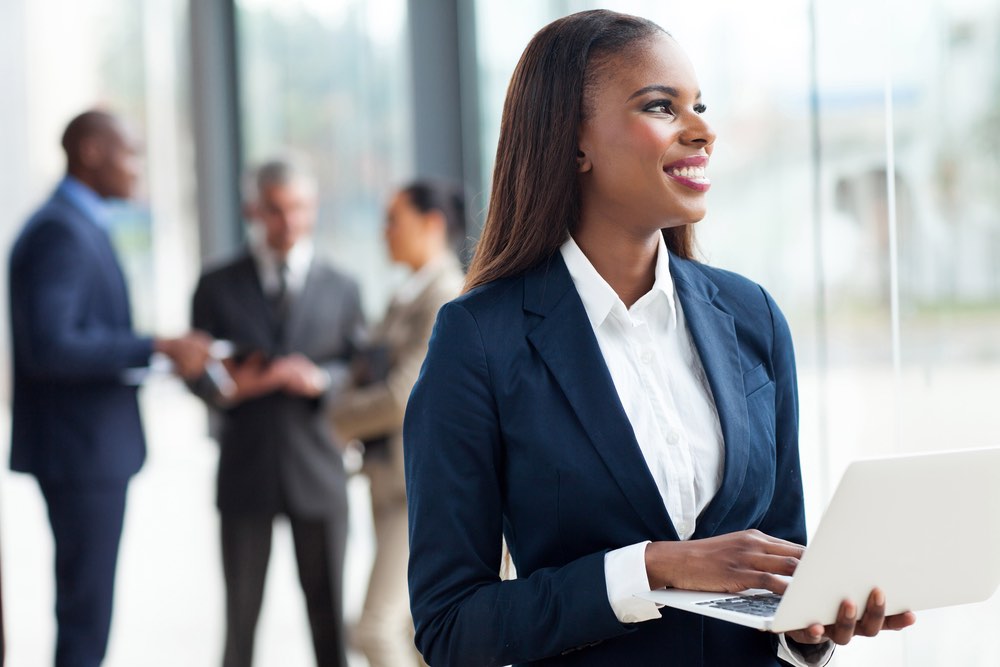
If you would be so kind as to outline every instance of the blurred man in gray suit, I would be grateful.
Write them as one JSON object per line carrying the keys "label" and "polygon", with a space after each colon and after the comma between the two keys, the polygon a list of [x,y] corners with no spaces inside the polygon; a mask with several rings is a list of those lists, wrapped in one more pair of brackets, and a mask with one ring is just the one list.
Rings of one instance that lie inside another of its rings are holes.
{"label": "blurred man in gray suit", "polygon": [[217,501],[221,516],[222,557],[227,593],[227,630],[223,667],[249,667],[271,545],[272,523],[282,513],[290,521],[301,583],[305,597],[318,666],[346,667],[342,612],[342,576],[347,517],[344,469],[339,448],[333,443],[324,418],[325,402],[347,378],[346,364],[363,323],[358,287],[353,281],[314,257],[311,234],[316,218],[316,180],[300,165],[287,159],[266,163],[256,171],[249,248],[228,264],[203,274],[193,300],[193,326],[233,344],[233,357],[226,362],[236,387],[222,394],[207,375],[191,386],[216,412],[220,448]]}

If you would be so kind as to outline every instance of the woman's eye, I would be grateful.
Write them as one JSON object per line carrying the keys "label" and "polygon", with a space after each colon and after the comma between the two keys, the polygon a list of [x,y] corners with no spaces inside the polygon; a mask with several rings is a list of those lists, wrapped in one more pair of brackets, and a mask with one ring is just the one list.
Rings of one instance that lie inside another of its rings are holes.
{"label": "woman's eye", "polygon": [[693,108],[696,113],[701,114],[705,113],[707,111],[707,107],[705,104],[700,103],[696,104],[695,104]]}
{"label": "woman's eye", "polygon": [[658,113],[671,113],[672,109],[672,103],[668,100],[658,100],[651,103],[645,107],[645,110]]}

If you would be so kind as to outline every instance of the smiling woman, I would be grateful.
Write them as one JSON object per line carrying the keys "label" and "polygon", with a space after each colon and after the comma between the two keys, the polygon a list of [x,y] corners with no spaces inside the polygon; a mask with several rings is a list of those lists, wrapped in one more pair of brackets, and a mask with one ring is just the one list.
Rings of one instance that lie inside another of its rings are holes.
{"label": "smiling woman", "polygon": [[[667,660],[682,665],[773,667],[781,659],[800,665],[823,664],[834,644],[913,623],[912,615],[884,617],[884,596],[874,590],[863,614],[845,602],[836,626],[814,626],[779,637],[667,609],[634,598],[636,593],[664,586],[721,591],[766,588],[780,593],[802,554],[805,533],[799,459],[795,365],[788,325],[770,295],[746,278],[693,261],[691,226],[706,215],[706,169],[715,139],[692,65],[672,37],[649,20],[597,9],[558,19],[534,35],[514,73],[504,106],[490,208],[462,297],[441,309],[422,374],[408,402],[404,433],[411,536],[410,591],[418,648],[432,665],[604,665]],[[507,542],[520,579],[500,581],[501,537]]]}
{"label": "smiling woman", "polygon": [[[597,58],[585,82],[577,161],[581,180],[582,212],[574,237],[593,263],[594,255],[585,245],[604,246],[625,231],[630,237],[645,236],[647,243],[655,243],[661,229],[669,236],[689,239],[692,231],[684,226],[702,220],[706,211],[705,193],[711,184],[703,175],[714,145],[715,135],[702,114],[706,111],[691,63],[672,37],[662,31],[650,35],[638,53],[612,53]],[[620,256],[607,267],[594,266],[602,273],[619,274],[618,267],[631,269],[641,266]],[[634,287],[640,291],[623,299],[628,307],[649,287],[636,280]],[[629,278],[607,278],[612,287],[621,284]],[[684,257],[691,258],[686,249],[675,248]]]}

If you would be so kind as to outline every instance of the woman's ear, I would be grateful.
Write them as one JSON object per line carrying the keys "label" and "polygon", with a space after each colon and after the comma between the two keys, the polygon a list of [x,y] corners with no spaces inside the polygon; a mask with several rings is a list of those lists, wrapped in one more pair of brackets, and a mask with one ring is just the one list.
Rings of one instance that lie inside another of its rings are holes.
{"label": "woman's ear", "polygon": [[584,151],[578,149],[576,158],[577,164],[577,169],[578,173],[584,173],[589,172],[592,168],[592,164],[589,158]]}

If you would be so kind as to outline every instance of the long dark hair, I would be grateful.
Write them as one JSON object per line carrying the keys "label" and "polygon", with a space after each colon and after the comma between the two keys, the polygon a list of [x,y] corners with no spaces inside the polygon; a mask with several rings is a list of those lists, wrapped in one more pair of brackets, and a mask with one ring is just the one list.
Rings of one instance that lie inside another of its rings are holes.
{"label": "long dark hair", "polygon": [[425,214],[435,210],[440,212],[445,219],[447,239],[450,247],[458,257],[463,258],[467,226],[467,216],[464,190],[460,185],[442,180],[421,179],[412,182],[403,187],[399,192],[404,195],[416,210]]}
{"label": "long dark hair", "polygon": [[[493,177],[492,192],[485,225],[468,272],[466,290],[500,278],[522,274],[551,256],[564,242],[580,217],[580,190],[577,175],[578,133],[586,114],[585,94],[602,62],[633,45],[666,32],[656,24],[645,19],[606,10],[579,12],[550,23],[536,34],[525,49],[510,82],[503,111]],[[663,230],[667,245],[673,253],[689,259],[693,254],[693,241],[690,224]]]}

